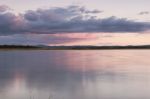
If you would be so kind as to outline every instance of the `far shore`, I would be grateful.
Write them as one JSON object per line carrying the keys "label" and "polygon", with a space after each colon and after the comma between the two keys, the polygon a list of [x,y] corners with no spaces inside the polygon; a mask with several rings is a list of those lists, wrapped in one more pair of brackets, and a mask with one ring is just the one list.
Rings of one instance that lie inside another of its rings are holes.
{"label": "far shore", "polygon": [[132,46],[50,46],[38,45],[40,46],[36,45],[38,46],[26,45],[0,45],[0,50],[114,50],[129,49],[150,49],[150,45],[146,45]]}

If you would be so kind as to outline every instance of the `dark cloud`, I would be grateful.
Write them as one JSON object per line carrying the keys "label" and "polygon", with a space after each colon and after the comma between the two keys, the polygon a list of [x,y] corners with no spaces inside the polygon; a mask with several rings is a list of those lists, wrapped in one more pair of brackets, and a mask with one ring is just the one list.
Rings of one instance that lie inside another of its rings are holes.
{"label": "dark cloud", "polygon": [[145,15],[150,14],[148,11],[143,11],[138,14],[140,15]]}
{"label": "dark cloud", "polygon": [[61,33],[84,33],[89,32],[87,33],[98,32],[142,32],[150,29],[150,23],[146,22],[138,22],[124,18],[119,18],[112,16],[114,17],[104,18],[102,19],[96,18],[96,13],[100,13],[103,11],[95,10],[89,10],[83,7],[75,6],[70,6],[68,7],[58,7],[46,9],[29,10],[22,14],[15,15],[15,14],[11,12],[7,12],[3,13],[4,12],[6,8],[5,7],[1,7],[1,9],[3,8],[4,10],[0,12],[0,35],[7,35],[18,34],[33,33],[42,34]]}

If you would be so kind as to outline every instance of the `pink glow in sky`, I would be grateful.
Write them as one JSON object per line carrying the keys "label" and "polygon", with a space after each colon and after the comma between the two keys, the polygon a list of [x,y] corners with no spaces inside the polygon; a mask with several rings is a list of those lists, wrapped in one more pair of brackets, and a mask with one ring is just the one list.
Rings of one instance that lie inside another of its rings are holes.
{"label": "pink glow in sky", "polygon": [[[148,33],[142,33],[144,34],[138,33],[124,33],[126,34],[118,33],[104,33],[98,34],[100,33],[96,33],[88,36],[92,36],[90,37],[89,38],[84,36],[84,35],[76,34],[76,39],[77,38],[79,37],[80,38],[82,37],[83,39],[82,40],[68,43],[64,43],[67,45],[146,45],[150,44],[150,34]],[[88,35],[87,33],[86,35]],[[92,37],[94,38],[91,38]],[[78,35],[78,37],[77,36]]]}

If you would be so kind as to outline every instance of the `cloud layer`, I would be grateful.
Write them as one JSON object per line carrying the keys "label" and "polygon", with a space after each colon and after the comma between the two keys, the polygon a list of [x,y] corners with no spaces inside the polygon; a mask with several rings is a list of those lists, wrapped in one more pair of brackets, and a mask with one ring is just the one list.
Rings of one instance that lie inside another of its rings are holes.
{"label": "cloud layer", "polygon": [[146,15],[150,14],[149,11],[143,11],[138,14],[140,15]]}
{"label": "cloud layer", "polygon": [[42,34],[64,33],[80,33],[107,32],[142,32],[146,31],[150,29],[150,23],[146,22],[138,22],[124,18],[111,17],[102,19],[96,17],[96,14],[101,13],[104,11],[94,10],[89,10],[83,7],[77,6],[62,7],[58,7],[46,9],[29,10],[24,13],[20,14],[17,15],[10,11],[9,12],[10,8],[6,6],[2,5],[0,7],[0,35],[4,35],[21,34],[27,34],[31,33]]}
{"label": "cloud layer", "polygon": [[65,44],[79,42],[80,45],[83,40],[84,42],[98,39],[97,35],[88,33],[81,33],[83,34],[75,33],[70,34],[68,33],[64,33],[62,34],[28,34],[30,35],[22,34],[9,35],[5,36],[0,36],[0,45],[8,44],[9,45],[20,45],[18,44],[27,45],[58,45],[63,44],[63,45]]}

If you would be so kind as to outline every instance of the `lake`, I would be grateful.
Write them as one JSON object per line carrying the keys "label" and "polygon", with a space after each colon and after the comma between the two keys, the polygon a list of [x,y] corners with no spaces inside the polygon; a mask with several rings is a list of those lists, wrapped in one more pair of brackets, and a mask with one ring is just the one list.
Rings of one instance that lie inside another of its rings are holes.
{"label": "lake", "polygon": [[12,50],[2,51],[1,49],[0,54],[0,99],[150,99],[150,50],[79,50],[81,51],[75,50]]}

